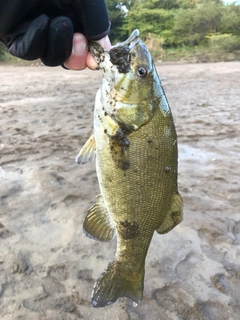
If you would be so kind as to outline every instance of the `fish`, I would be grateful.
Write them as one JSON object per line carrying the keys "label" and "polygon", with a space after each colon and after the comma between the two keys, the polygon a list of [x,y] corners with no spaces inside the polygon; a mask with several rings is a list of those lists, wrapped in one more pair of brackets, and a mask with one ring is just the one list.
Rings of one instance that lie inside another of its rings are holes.
{"label": "fish", "polygon": [[152,58],[147,48],[140,38],[139,30],[134,30],[127,40],[117,44],[107,51],[96,43],[90,43],[90,49],[102,72],[102,81],[101,86],[96,95],[94,113],[94,132],[81,149],[76,158],[77,164],[83,164],[96,159],[96,170],[99,183],[100,193],[97,197],[97,202],[87,212],[83,222],[83,229],[86,235],[93,239],[105,242],[110,241],[117,236],[117,248],[115,258],[97,280],[93,288],[91,304],[96,308],[107,306],[115,302],[120,297],[126,297],[131,299],[135,306],[139,304],[143,296],[145,267],[145,260],[154,232],[164,234],[170,231],[183,220],[183,202],[178,190],[178,157],[177,136],[171,111]]}

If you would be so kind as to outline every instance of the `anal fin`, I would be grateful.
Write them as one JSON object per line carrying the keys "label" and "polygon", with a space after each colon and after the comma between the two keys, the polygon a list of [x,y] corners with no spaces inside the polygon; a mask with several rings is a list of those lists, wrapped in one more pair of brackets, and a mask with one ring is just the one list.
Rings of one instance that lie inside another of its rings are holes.
{"label": "anal fin", "polygon": [[182,221],[183,217],[183,203],[182,198],[180,194],[173,194],[171,198],[171,202],[169,211],[168,211],[166,216],[163,222],[160,226],[156,231],[160,234],[164,234],[170,231],[171,230]]}
{"label": "anal fin", "polygon": [[84,164],[88,162],[93,161],[95,156],[95,149],[96,147],[94,134],[92,134],[88,140],[86,142],[78,154],[75,161],[76,161],[77,164]]}
{"label": "anal fin", "polygon": [[98,198],[98,202],[89,209],[86,215],[83,223],[83,227],[84,231],[88,237],[93,238],[93,239],[105,242],[112,240],[115,235],[115,229],[108,212],[103,199],[101,195],[99,195]]}

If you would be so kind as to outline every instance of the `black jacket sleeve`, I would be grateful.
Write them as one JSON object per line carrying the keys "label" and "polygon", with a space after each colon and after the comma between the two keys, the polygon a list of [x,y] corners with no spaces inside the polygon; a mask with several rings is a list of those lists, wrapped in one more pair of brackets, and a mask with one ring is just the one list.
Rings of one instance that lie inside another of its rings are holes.
{"label": "black jacket sleeve", "polygon": [[39,58],[47,65],[53,66],[62,64],[70,55],[72,48],[73,33],[78,32],[82,33],[90,40],[99,40],[109,33],[110,26],[107,11],[104,0],[8,0],[0,0],[0,40],[6,44],[10,53],[20,58],[28,60],[33,60]]}

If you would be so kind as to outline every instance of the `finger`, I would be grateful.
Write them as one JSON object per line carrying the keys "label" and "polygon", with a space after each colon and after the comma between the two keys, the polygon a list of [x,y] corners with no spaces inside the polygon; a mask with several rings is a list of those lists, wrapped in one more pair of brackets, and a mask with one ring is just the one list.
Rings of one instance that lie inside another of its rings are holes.
{"label": "finger", "polygon": [[34,60],[40,58],[44,50],[46,43],[47,36],[49,28],[49,18],[45,15],[41,15],[29,24],[24,24],[20,26],[10,34],[4,39],[8,46],[9,52],[13,55],[26,60]]}
{"label": "finger", "polygon": [[[86,63],[87,67],[93,70],[94,70],[98,69],[98,65],[90,51],[89,51],[87,56]],[[111,49],[111,43],[108,36],[103,37],[102,39],[95,41],[100,44],[104,49],[109,50]]]}
{"label": "finger", "polygon": [[89,51],[87,55],[86,61],[86,65],[89,69],[94,70],[99,69],[98,66],[98,64],[94,58],[91,52]]}
{"label": "finger", "polygon": [[50,22],[48,34],[45,51],[43,54],[41,59],[44,64],[48,66],[56,66],[61,65],[64,61],[68,59],[72,51],[73,28],[72,21],[67,17],[61,16],[54,19]]}
{"label": "finger", "polygon": [[69,58],[64,62],[64,66],[69,69],[76,70],[82,70],[86,68],[86,61],[88,53],[88,45],[87,40],[83,35],[79,33],[75,33],[73,39],[73,47],[72,52]]}

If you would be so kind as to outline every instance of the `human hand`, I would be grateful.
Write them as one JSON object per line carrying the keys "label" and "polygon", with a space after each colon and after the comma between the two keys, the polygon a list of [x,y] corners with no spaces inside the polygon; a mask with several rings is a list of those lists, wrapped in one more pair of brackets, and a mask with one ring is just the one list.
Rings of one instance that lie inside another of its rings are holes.
{"label": "human hand", "polygon": [[[76,70],[81,70],[86,68],[87,67],[93,70],[95,70],[98,66],[90,51],[89,50],[88,46],[88,42],[84,35],[79,33],[75,33],[74,35],[72,52],[69,58],[64,62],[64,66],[69,69]],[[106,36],[100,40],[95,41],[98,42],[104,49],[108,50],[111,48],[111,44],[109,39],[108,36]]]}
{"label": "human hand", "polygon": [[[104,0],[37,0],[32,1],[20,0],[14,0],[8,1],[4,0],[0,0],[0,41],[4,42],[11,54],[25,60],[34,60],[40,58],[45,65],[52,66],[62,65],[66,60],[66,66],[75,69],[82,69],[85,65],[94,68],[93,62],[90,54],[87,53],[87,48],[86,39],[91,40],[98,40],[104,38],[108,34],[110,26]],[[79,33],[87,38],[80,37]],[[78,54],[81,50],[85,53]],[[82,59],[80,56],[87,57]]]}

